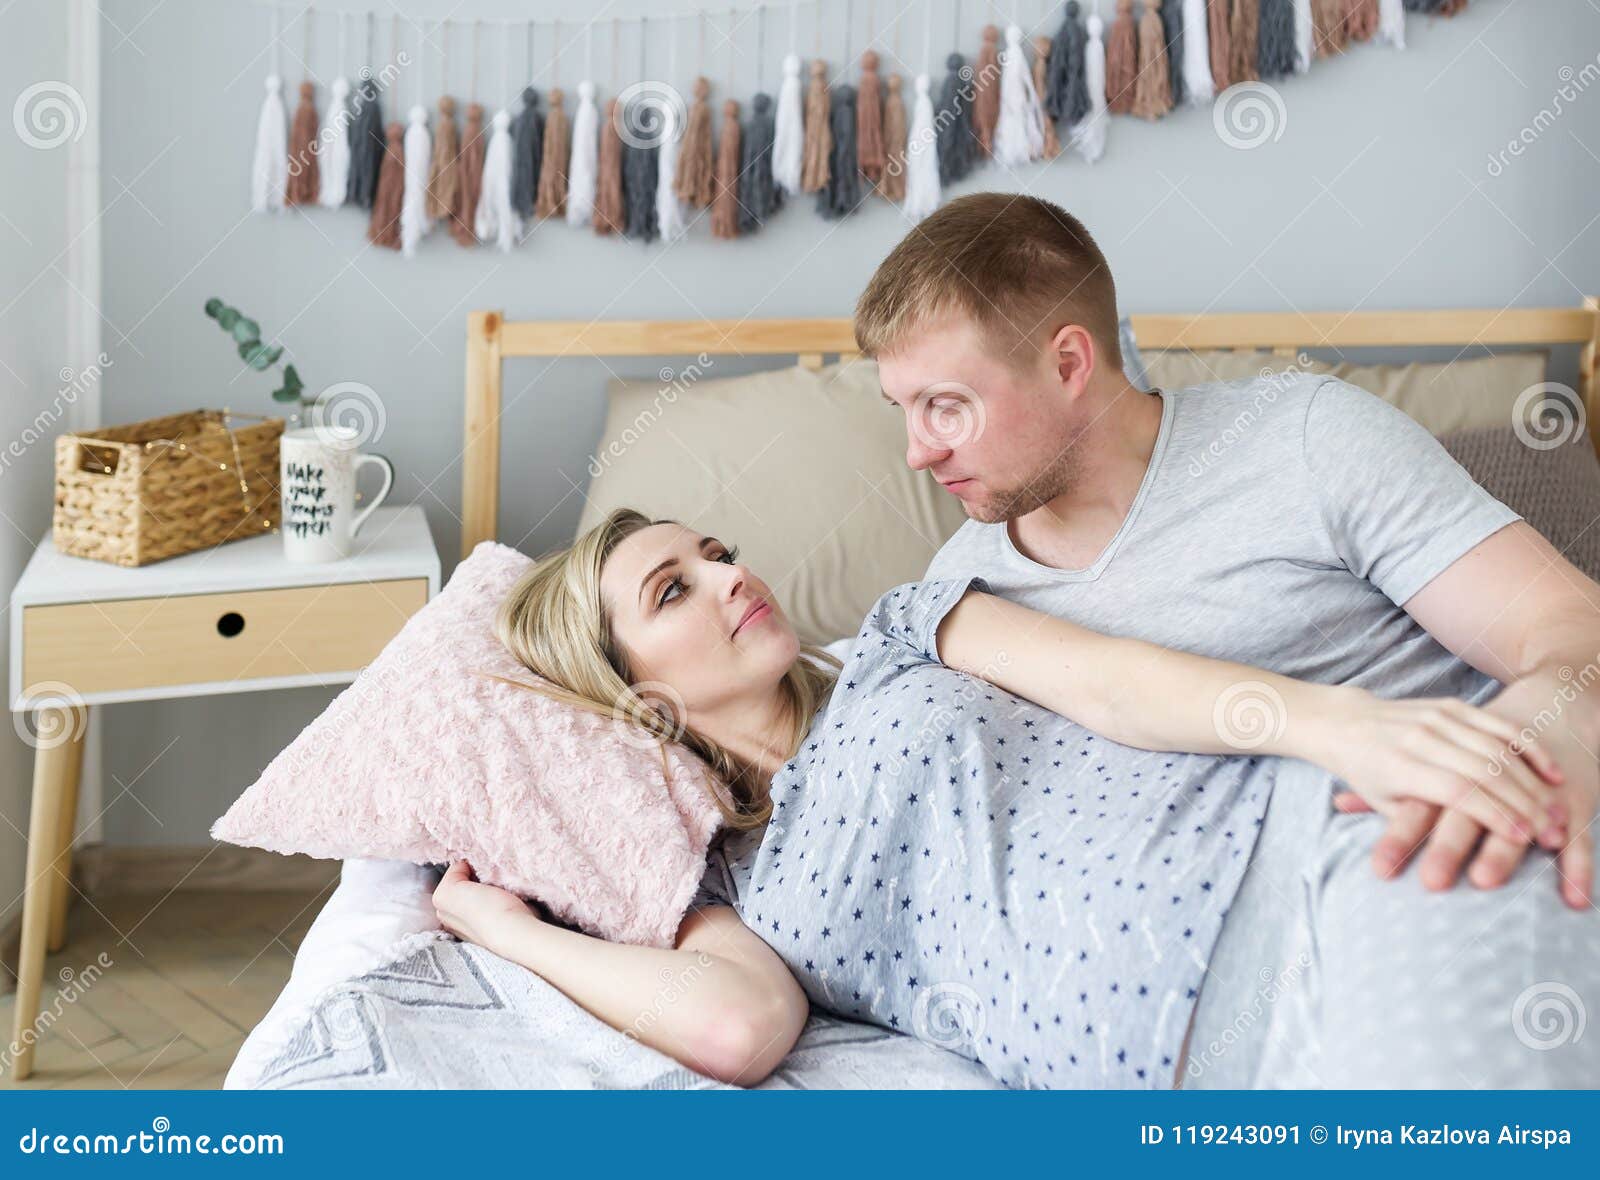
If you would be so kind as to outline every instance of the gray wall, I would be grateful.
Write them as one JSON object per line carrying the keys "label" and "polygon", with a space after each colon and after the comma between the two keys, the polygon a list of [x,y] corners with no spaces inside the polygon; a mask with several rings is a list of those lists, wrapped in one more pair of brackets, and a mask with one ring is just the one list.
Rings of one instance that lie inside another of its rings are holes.
{"label": "gray wall", "polygon": [[[23,121],[33,143],[9,125],[0,137],[0,374],[0,581],[9,589],[23,569],[50,517],[53,455],[48,423],[40,441],[35,441],[34,419],[59,417],[65,405],[60,369],[69,363],[66,320],[69,300],[62,255],[67,242],[65,200],[68,150],[47,122]],[[21,94],[34,83],[67,78],[67,10],[65,4],[23,3],[0,13],[0,78],[5,79],[4,106],[8,113]],[[0,896],[0,925],[20,911],[33,751],[10,725],[0,729]],[[9,614],[0,637],[0,653],[9,653]],[[66,127],[82,126],[74,116]]]}
{"label": "gray wall", "polygon": [[[423,503],[449,570],[458,542],[463,322],[469,308],[501,308],[514,318],[845,315],[875,264],[906,228],[896,211],[879,203],[839,225],[790,209],[755,239],[715,242],[703,225],[682,244],[643,246],[549,225],[510,257],[432,237],[414,262],[365,244],[363,219],[351,211],[257,218],[247,215],[248,163],[269,35],[269,11],[243,3],[172,0],[158,7],[111,0],[104,29],[105,344],[116,360],[105,392],[105,418],[122,422],[197,404],[265,409],[268,384],[240,368],[200,307],[213,294],[242,306],[285,341],[311,386],[359,380],[380,392],[388,418],[379,449],[397,462],[396,500]],[[1556,102],[1560,68],[1595,62],[1600,19],[1592,5],[1476,0],[1455,20],[1412,19],[1406,53],[1366,45],[1285,83],[1282,137],[1248,152],[1223,143],[1207,110],[1186,110],[1155,125],[1116,119],[1105,159],[1092,169],[1071,157],[1010,176],[989,169],[963,188],[1021,188],[1064,204],[1087,222],[1114,264],[1124,312],[1571,304],[1600,287],[1600,236],[1592,194],[1600,183],[1600,94],[1580,93],[1492,176],[1488,161]],[[137,787],[107,815],[108,839],[136,843],[193,842],[282,745],[323,708],[331,692],[309,691],[114,707],[106,712],[107,795],[138,776]],[[566,540],[579,514],[586,458],[600,427],[601,366],[517,362],[508,367],[501,539],[534,551]],[[564,5],[411,0],[406,11],[427,18],[563,14]],[[499,36],[485,28],[481,98],[498,100]],[[787,16],[768,14],[766,82],[771,86],[787,39]],[[319,78],[332,78],[333,20],[320,21],[312,63]],[[755,22],[739,35],[741,97],[754,86]],[[285,30],[285,74],[298,82],[304,30]],[[695,35],[689,22],[680,27],[679,83],[693,74]],[[451,66],[457,96],[466,89],[465,32],[457,25]],[[900,40],[920,61],[922,6],[908,12]],[[839,57],[844,3],[830,0],[825,43]],[[951,4],[936,5],[935,56],[948,47]],[[567,55],[560,81],[571,89],[583,62],[581,43]],[[611,33],[603,27],[594,49],[598,76],[606,78]],[[968,2],[967,46],[974,47],[985,6]],[[436,49],[426,58],[428,107],[438,94]],[[650,46],[653,75],[666,61],[660,24]],[[632,32],[623,35],[625,78],[637,72]],[[811,8],[801,11],[801,49],[811,52]],[[549,60],[549,30],[539,31],[535,68]],[[720,86],[728,67],[719,50],[707,69]],[[856,3],[854,49],[860,50],[866,4]],[[513,73],[521,73],[522,30],[514,30]],[[625,16],[642,10],[636,1],[604,9]],[[399,86],[403,106],[415,100],[410,77]],[[45,527],[37,496],[27,524]],[[378,46],[387,55],[389,21],[381,21]],[[618,371],[654,373],[654,360]]]}

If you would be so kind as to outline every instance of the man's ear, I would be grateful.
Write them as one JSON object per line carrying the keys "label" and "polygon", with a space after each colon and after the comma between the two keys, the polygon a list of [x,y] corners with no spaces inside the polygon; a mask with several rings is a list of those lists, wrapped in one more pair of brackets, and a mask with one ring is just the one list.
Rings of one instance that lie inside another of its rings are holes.
{"label": "man's ear", "polygon": [[1074,400],[1084,392],[1095,369],[1097,352],[1092,335],[1081,325],[1069,323],[1060,327],[1052,339],[1050,346],[1054,354],[1056,373],[1061,389]]}

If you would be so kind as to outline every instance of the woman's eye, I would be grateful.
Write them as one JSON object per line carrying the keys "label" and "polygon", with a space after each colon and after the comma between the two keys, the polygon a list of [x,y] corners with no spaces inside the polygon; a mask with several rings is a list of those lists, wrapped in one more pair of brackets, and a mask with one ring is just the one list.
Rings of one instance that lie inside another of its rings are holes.
{"label": "woman's eye", "polygon": [[737,560],[739,551],[737,546],[729,550],[725,550],[717,559],[717,560],[726,564],[734,564]]}
{"label": "woman's eye", "polygon": [[675,577],[667,583],[658,602],[658,607],[665,605],[683,592],[683,584],[681,579]]}

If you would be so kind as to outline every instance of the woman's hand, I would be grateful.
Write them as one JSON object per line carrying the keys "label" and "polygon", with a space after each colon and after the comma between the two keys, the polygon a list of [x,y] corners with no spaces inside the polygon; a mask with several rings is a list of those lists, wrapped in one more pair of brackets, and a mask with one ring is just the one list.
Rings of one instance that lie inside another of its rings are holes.
{"label": "woman's hand", "polygon": [[512,892],[476,881],[468,861],[460,860],[452,863],[436,887],[432,896],[438,920],[445,930],[464,940],[495,950],[507,928],[530,917],[538,920],[533,909]]}
{"label": "woman's hand", "polygon": [[1375,811],[1393,817],[1406,800],[1418,800],[1459,810],[1503,838],[1523,844],[1564,819],[1555,785],[1564,781],[1560,766],[1538,741],[1523,743],[1520,727],[1506,717],[1452,698],[1387,701],[1361,689],[1337,689],[1338,701],[1318,726],[1317,754],[1309,758],[1337,775]]}

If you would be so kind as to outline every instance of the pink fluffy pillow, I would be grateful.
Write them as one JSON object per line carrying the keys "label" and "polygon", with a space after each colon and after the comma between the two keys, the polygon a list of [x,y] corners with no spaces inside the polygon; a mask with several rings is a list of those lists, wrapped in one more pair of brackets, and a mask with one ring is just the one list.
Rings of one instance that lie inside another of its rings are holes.
{"label": "pink fluffy pillow", "polygon": [[493,632],[494,612],[531,560],[508,546],[483,541],[457,568],[445,589],[411,619],[387,646],[212,827],[212,837],[232,843],[323,858],[385,858],[432,864],[467,858],[481,880],[539,900],[559,919],[614,941],[669,947],[703,873],[708,845],[720,822],[704,764],[681,746],[668,746],[666,760],[641,730],[476,673],[485,671],[527,684],[537,679],[500,644]]}

